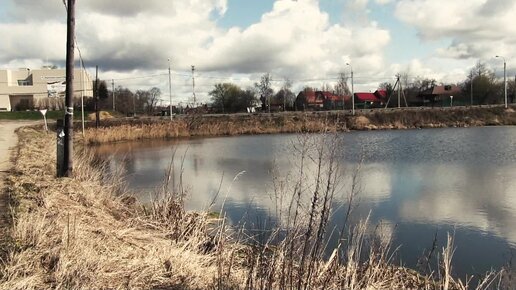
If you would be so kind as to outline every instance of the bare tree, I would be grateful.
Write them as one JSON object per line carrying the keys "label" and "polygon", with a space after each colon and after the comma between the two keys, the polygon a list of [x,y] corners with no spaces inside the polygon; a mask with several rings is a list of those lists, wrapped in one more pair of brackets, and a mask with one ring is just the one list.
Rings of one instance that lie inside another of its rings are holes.
{"label": "bare tree", "polygon": [[161,91],[159,88],[155,87],[154,87],[149,90],[149,92],[147,102],[147,109],[149,113],[153,113],[161,95]]}
{"label": "bare tree", "polygon": [[291,90],[292,85],[292,81],[290,79],[286,78],[285,78],[282,86],[280,90],[274,95],[274,99],[276,103],[281,103],[283,107],[284,112],[285,111],[293,106],[295,100],[295,96],[293,92]]}
{"label": "bare tree", "polygon": [[141,113],[145,112],[148,102],[150,95],[149,91],[145,90],[137,90],[134,96],[133,105],[134,113],[139,112],[137,113]]}
{"label": "bare tree", "polygon": [[335,93],[340,96],[352,95],[351,94],[351,92],[348,86],[348,82],[349,78],[346,72],[343,72],[339,73],[339,78],[337,83],[335,86]]}
{"label": "bare tree", "polygon": [[270,107],[271,97],[274,93],[273,89],[271,88],[271,84],[272,78],[270,74],[271,73],[265,73],[261,78],[259,83],[255,83],[255,86],[258,91],[260,95],[260,99],[262,100],[262,109],[267,109],[270,114]]}
{"label": "bare tree", "polygon": [[496,77],[494,72],[489,69],[486,64],[479,61],[471,70],[467,80],[462,83],[463,91],[466,95],[470,95],[475,103],[480,104],[490,104],[499,102],[500,98],[502,97],[503,83],[497,83]]}

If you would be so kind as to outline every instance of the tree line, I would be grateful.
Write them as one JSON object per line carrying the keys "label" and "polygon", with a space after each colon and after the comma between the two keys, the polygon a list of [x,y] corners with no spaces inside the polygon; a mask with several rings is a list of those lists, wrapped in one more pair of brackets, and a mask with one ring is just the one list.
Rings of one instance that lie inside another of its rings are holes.
{"label": "tree line", "polygon": [[[460,93],[455,95],[453,100],[454,104],[461,105],[469,105],[500,104],[504,102],[504,81],[497,78],[494,71],[488,68],[486,64],[479,61],[470,71],[466,80],[456,84],[460,89]],[[420,96],[440,84],[434,78],[417,77],[411,80],[408,72],[400,73],[400,82],[403,93],[409,105],[420,105],[421,100]],[[508,102],[513,103],[516,99],[516,79],[508,79]],[[394,82],[384,82],[378,87],[387,91],[389,95],[395,94]],[[392,97],[391,102],[391,106],[397,106],[397,99]]]}
{"label": "tree line", "polygon": [[217,83],[209,93],[211,100],[211,105],[213,113],[228,113],[247,112],[247,108],[261,107],[263,111],[269,110],[289,110],[293,108],[295,99],[295,95],[291,90],[292,82],[286,78],[281,88],[276,93],[271,85],[272,79],[270,73],[265,73],[260,79],[260,81],[255,83],[254,86],[243,89],[237,85],[232,83]]}
{"label": "tree line", "polygon": [[[295,105],[296,95],[292,90],[293,83],[290,79],[285,78],[280,88],[276,92],[272,87],[272,77],[268,72],[261,76],[260,81],[256,82],[253,86],[243,89],[237,85],[232,83],[217,83],[209,93],[211,99],[212,111],[216,113],[229,113],[246,112],[248,107],[260,107],[262,111],[278,111],[295,110]],[[348,82],[349,78],[346,73],[340,73],[337,83],[333,86],[324,83],[321,90],[332,92],[340,96],[350,95],[351,92],[348,86]],[[303,90],[317,91],[319,89],[313,87],[305,86]]]}
{"label": "tree line", "polygon": [[[230,82],[223,82],[215,84],[211,91],[209,91],[210,101],[209,111],[213,113],[230,113],[247,112],[249,108],[260,107],[262,111],[272,111],[295,110],[295,103],[296,95],[292,90],[292,81],[287,78],[283,80],[281,87],[276,92],[272,86],[272,77],[268,72],[261,76],[259,81],[248,87],[244,88]],[[467,79],[457,84],[462,91],[454,97],[454,104],[461,105],[469,105],[472,101],[473,105],[488,104],[498,104],[503,103],[504,93],[504,87],[503,82],[496,78],[495,73],[485,63],[479,62],[470,70]],[[115,89],[115,104],[116,111],[126,115],[139,114],[156,114],[165,107],[160,105],[161,90],[156,87],[146,90],[139,89],[134,92],[127,88],[119,86]],[[418,77],[411,79],[408,72],[400,73],[400,82],[403,94],[408,104],[414,106],[421,105],[421,95],[432,90],[438,83],[434,78]],[[85,99],[85,109],[89,111],[95,111],[95,103],[99,110],[113,110],[113,92],[109,90],[105,81],[99,81],[98,85],[93,81],[94,96],[98,94],[98,99],[93,98]],[[351,96],[348,73],[341,72],[336,83],[332,85],[323,83],[319,89],[307,86],[302,90],[323,91],[328,91],[340,96]],[[516,99],[516,80],[508,79],[508,102],[513,103]],[[395,82],[384,82],[379,85],[379,89],[385,89],[389,96],[395,95]],[[397,106],[397,98],[391,97],[390,106]],[[80,100],[76,100],[75,104],[80,107]]]}
{"label": "tree line", "polygon": [[[139,89],[134,92],[125,87],[119,86],[114,89],[114,104],[113,101],[113,91],[108,89],[106,81],[100,79],[97,86],[96,81],[93,81],[93,98],[88,98],[84,99],[85,110],[90,111],[113,110],[113,103],[116,111],[125,115],[142,114],[148,114],[150,115],[157,114],[160,100],[162,93],[160,89],[155,86],[148,90]],[[80,107],[80,99],[74,101],[75,105]]]}

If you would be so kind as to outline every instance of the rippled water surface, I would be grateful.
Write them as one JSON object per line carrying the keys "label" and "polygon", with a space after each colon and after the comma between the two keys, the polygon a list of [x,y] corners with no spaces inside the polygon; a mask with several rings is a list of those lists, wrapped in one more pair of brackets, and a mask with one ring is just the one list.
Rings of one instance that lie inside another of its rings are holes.
{"label": "rippled water surface", "polygon": [[[342,155],[339,160],[344,172],[342,179],[345,185],[336,202],[342,204],[349,189],[349,178],[362,158],[361,186],[355,218],[365,218],[370,212],[373,225],[380,223],[394,235],[394,244],[401,246],[396,259],[413,268],[424,251],[430,249],[436,232],[439,248],[445,243],[447,231],[454,234],[456,246],[454,266],[456,274],[476,273],[500,266],[509,261],[516,247],[516,127],[487,127],[483,128],[459,128],[398,131],[355,132],[342,134],[343,145],[339,144]],[[272,173],[276,168],[279,176],[284,176],[294,169],[296,155],[292,153],[299,139],[299,135],[262,135],[162,141],[150,141],[101,146],[96,149],[99,155],[112,157],[111,168],[124,167],[130,188],[143,200],[149,200],[151,191],[161,184],[167,168],[175,151],[174,168],[176,173],[183,167],[184,183],[189,193],[187,205],[190,209],[203,209],[210,203],[221,185],[221,193],[214,209],[220,206],[222,198],[227,195],[225,207],[233,224],[245,219],[251,223],[261,220],[274,219],[274,203],[270,197],[272,190]],[[343,208],[337,206],[332,224],[338,226],[344,215]]]}

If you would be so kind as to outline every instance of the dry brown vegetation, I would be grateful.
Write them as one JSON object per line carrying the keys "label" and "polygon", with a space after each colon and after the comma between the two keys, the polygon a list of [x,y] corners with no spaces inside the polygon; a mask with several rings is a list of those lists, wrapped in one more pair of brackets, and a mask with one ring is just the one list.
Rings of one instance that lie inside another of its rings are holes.
{"label": "dry brown vegetation", "polygon": [[329,132],[353,130],[377,130],[452,127],[461,127],[495,125],[516,125],[516,114],[513,109],[505,110],[499,106],[492,108],[465,108],[443,109],[439,108],[422,110],[416,109],[397,111],[388,109],[380,111],[376,110],[365,111],[354,117],[337,111],[327,112],[296,112],[265,114],[208,116],[192,115],[178,117],[171,121],[167,119],[108,120],[102,123],[103,127],[97,129],[91,128],[86,130],[85,140],[87,144],[93,144],[146,139],[162,139],[182,137],[256,134],[315,132]]}
{"label": "dry brown vegetation", "polygon": [[[55,157],[50,152],[55,152],[55,139],[32,129],[24,129],[20,135],[19,154],[14,171],[8,181],[10,194],[18,202],[12,229],[12,241],[8,256],[0,270],[0,289],[36,289],[49,288],[72,289],[125,288],[142,288],[169,287],[203,289],[212,284],[210,279],[216,272],[212,257],[198,253],[195,237],[191,235],[186,243],[177,233],[192,223],[185,220],[192,218],[185,214],[178,217],[179,228],[171,229],[167,223],[140,213],[131,198],[121,195],[119,184],[103,178],[99,169],[92,166],[90,156],[78,154],[75,160],[75,179],[55,179]],[[202,221],[203,217],[198,215],[198,220]],[[178,236],[172,241],[170,236]]]}
{"label": "dry brown vegetation", "polygon": [[[323,259],[329,234],[328,221],[332,213],[331,205],[336,192],[340,190],[338,162],[334,162],[338,142],[334,139],[327,140],[324,147],[322,141],[306,136],[301,138],[296,150],[301,160],[296,169],[299,174],[290,179],[275,181],[292,185],[276,187],[274,195],[278,202],[279,225],[262,239],[229,226],[222,210],[222,217],[214,221],[208,219],[207,214],[186,212],[182,206],[183,188],[160,192],[161,198],[149,207],[143,207],[132,197],[125,195],[119,178],[102,176],[102,163],[88,154],[85,148],[75,158],[74,179],[55,179],[55,142],[54,137],[26,127],[20,131],[19,152],[14,171],[7,181],[11,197],[15,200],[10,245],[7,256],[0,266],[0,289],[128,289],[347,289],[384,289],[388,288],[449,289],[467,289],[468,283],[452,278],[450,269],[453,252],[452,239],[439,257],[443,261],[433,275],[424,276],[393,264],[390,239],[368,229],[368,219],[356,225],[345,224],[337,233],[341,242],[328,259]],[[479,278],[478,290],[501,286],[501,272],[493,272]],[[347,201],[352,204],[358,188],[355,177]],[[162,188],[167,189],[170,178],[182,178],[169,174]],[[350,205],[348,215],[353,211]]]}

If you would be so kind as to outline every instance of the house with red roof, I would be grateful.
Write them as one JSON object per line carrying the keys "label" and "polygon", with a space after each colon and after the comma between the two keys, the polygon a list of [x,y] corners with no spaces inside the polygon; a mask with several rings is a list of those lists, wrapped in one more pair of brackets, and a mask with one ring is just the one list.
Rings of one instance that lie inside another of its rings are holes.
{"label": "house with red roof", "polygon": [[345,102],[351,100],[351,96],[340,96],[328,91],[317,91],[306,89],[301,91],[296,98],[295,104],[296,110],[304,110],[308,109],[315,110],[327,110],[342,109]]}
{"label": "house with red roof", "polygon": [[358,107],[370,108],[371,107],[382,107],[386,102],[388,98],[387,91],[385,90],[377,90],[373,93],[367,92],[358,92],[354,94],[355,98],[355,106]]}

